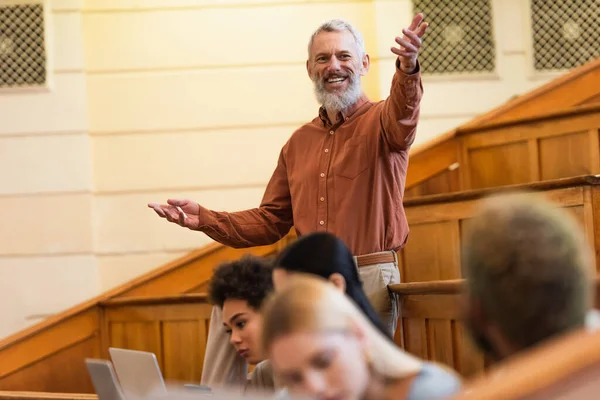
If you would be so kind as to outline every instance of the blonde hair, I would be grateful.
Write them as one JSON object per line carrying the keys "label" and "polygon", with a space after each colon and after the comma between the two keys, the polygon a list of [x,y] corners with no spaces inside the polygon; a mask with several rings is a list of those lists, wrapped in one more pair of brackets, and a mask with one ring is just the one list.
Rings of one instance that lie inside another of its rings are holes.
{"label": "blonde hair", "polygon": [[376,329],[357,307],[343,294],[322,278],[300,274],[291,278],[289,283],[284,290],[273,295],[266,303],[263,309],[264,317],[262,339],[262,347],[265,354],[269,354],[269,347],[276,339],[289,334],[300,332],[321,333],[350,331],[353,326],[358,327],[365,334],[370,354],[371,367],[378,373],[387,378],[401,378],[421,371],[422,361],[398,348],[392,342]]}

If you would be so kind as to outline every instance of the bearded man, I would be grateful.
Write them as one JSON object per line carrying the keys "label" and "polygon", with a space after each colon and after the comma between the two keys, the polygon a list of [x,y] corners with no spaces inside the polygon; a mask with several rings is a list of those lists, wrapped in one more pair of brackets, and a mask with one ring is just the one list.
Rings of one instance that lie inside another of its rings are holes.
{"label": "bearded man", "polygon": [[[148,204],[159,216],[187,228],[203,232],[220,243],[237,248],[273,244],[283,237],[294,227],[298,235],[319,231],[332,233],[344,241],[352,251],[367,295],[393,335],[398,317],[398,308],[395,296],[387,290],[387,285],[400,282],[396,253],[405,245],[409,230],[403,207],[403,198],[410,146],[414,141],[423,91],[417,57],[428,24],[419,13],[407,29],[403,29],[403,37],[395,37],[398,46],[390,49],[397,57],[389,98],[379,102],[369,101],[362,89],[361,79],[369,70],[370,62],[361,33],[346,20],[331,20],[322,24],[310,38],[306,65],[320,108],[317,117],[297,130],[282,148],[276,168],[267,186],[260,207],[237,212],[220,212],[209,210],[190,200],[169,199],[166,204]],[[208,372],[205,364],[203,375],[211,374],[215,379],[203,379],[205,383],[223,382],[223,370],[213,364]],[[221,330],[221,323],[212,320],[210,337],[214,327]],[[218,319],[218,309],[214,310],[213,317]]]}

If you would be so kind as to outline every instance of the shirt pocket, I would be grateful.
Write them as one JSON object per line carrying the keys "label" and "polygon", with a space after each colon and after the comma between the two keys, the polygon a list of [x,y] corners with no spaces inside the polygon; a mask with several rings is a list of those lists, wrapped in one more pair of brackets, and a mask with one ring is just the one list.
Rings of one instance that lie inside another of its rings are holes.
{"label": "shirt pocket", "polygon": [[369,168],[369,161],[366,144],[364,140],[349,140],[344,146],[340,155],[340,159],[336,163],[334,169],[335,175],[350,180],[354,179]]}

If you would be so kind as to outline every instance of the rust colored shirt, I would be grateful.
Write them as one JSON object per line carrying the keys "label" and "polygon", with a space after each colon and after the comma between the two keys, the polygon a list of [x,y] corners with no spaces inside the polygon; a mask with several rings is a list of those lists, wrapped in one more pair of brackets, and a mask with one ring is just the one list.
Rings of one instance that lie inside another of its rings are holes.
{"label": "rust colored shirt", "polygon": [[331,123],[322,108],[318,117],[298,129],[282,148],[276,168],[268,184],[260,207],[238,212],[216,212],[201,207],[199,229],[220,243],[237,248],[271,244],[282,238],[294,227],[299,235],[317,231],[327,231],[341,238],[355,255],[400,249],[407,239],[409,230],[403,206],[403,199],[408,160],[408,150],[414,140],[423,90],[419,69],[413,74],[408,75],[399,70],[397,61],[389,97],[385,101],[371,102],[364,96],[350,109],[338,116],[338,121]]}

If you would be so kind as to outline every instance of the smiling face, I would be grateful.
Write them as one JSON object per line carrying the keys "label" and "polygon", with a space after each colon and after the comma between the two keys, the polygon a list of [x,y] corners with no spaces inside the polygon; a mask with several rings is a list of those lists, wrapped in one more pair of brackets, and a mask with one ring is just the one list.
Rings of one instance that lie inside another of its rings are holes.
{"label": "smiling face", "polygon": [[310,57],[307,63],[307,71],[314,85],[314,89],[317,99],[326,109],[340,111],[345,109],[354,104],[362,95],[361,77],[367,73],[369,66],[369,58],[367,54],[363,54],[351,32],[344,30],[331,32],[323,31],[315,36],[310,51]]}
{"label": "smiling face", "polygon": [[305,395],[325,400],[353,400],[363,398],[369,384],[370,374],[364,354],[364,344],[357,336],[349,332],[312,333],[308,332],[296,332],[277,338],[270,347],[270,359],[276,374],[281,381],[291,392]]}
{"label": "smiling face", "polygon": [[263,319],[260,313],[256,310],[248,305],[248,301],[237,299],[228,299],[224,302],[222,311],[224,324],[226,330],[230,336],[230,342],[234,347],[240,356],[246,359],[249,364],[257,364],[263,360],[260,349],[260,336],[262,331]]}

